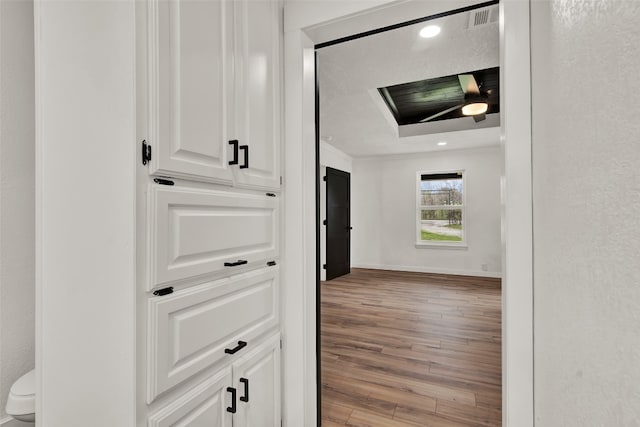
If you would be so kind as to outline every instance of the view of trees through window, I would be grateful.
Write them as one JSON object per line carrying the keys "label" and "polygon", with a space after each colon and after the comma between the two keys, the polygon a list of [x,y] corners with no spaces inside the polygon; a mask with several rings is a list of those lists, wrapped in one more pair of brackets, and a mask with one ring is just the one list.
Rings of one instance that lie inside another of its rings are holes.
{"label": "view of trees through window", "polygon": [[420,176],[419,196],[420,204],[419,220],[420,226],[420,241],[455,241],[459,242],[463,240],[463,185],[462,172],[454,172],[452,173],[424,174]]}

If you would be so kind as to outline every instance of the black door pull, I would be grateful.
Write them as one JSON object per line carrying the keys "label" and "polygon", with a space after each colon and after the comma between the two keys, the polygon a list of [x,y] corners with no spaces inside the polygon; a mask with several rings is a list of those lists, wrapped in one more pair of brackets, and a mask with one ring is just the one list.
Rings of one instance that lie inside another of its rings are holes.
{"label": "black door pull", "polygon": [[345,229],[347,230],[351,230],[354,228],[350,226],[346,226]]}
{"label": "black door pull", "polygon": [[240,383],[244,384],[244,395],[239,398],[240,401],[247,403],[249,402],[249,380],[246,378],[240,378]]}
{"label": "black door pull", "polygon": [[225,351],[226,354],[234,354],[240,350],[247,346],[247,342],[243,341],[238,341],[237,346],[232,349],[226,348]]}
{"label": "black door pull", "polygon": [[246,260],[239,260],[235,262],[225,262],[224,265],[226,267],[231,267],[243,265],[247,264],[249,262]]}
{"label": "black door pull", "polygon": [[233,159],[228,162],[229,165],[234,165],[238,164],[238,159],[239,149],[238,144],[239,144],[238,140],[230,140],[228,144],[233,145]]}
{"label": "black door pull", "polygon": [[231,406],[226,408],[227,412],[234,414],[236,413],[236,389],[232,387],[228,387],[227,386],[226,391],[231,393]]}
{"label": "black door pull", "polygon": [[238,167],[241,169],[249,168],[249,149],[248,145],[243,145],[239,146],[239,149],[244,151],[244,162]]}

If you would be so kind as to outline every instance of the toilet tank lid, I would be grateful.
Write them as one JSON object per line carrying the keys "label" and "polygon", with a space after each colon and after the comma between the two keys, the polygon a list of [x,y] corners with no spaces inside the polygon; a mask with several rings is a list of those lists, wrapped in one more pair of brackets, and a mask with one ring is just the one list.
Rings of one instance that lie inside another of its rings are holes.
{"label": "toilet tank lid", "polygon": [[35,370],[32,370],[27,373],[18,379],[12,386],[10,390],[11,393],[16,396],[29,396],[35,394]]}

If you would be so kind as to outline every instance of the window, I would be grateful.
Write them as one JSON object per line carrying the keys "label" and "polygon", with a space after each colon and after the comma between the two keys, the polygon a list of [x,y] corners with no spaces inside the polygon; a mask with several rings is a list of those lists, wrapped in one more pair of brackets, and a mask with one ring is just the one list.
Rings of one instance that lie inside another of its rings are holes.
{"label": "window", "polygon": [[463,171],[455,171],[451,172],[431,173],[418,172],[417,177],[417,245],[433,245],[460,246],[464,244],[464,223],[465,219],[464,210],[464,182]]}

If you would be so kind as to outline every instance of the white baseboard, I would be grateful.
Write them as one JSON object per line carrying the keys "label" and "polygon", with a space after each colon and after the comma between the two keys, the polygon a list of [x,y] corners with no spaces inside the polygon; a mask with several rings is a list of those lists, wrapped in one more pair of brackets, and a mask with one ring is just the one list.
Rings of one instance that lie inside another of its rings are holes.
{"label": "white baseboard", "polygon": [[406,266],[392,265],[370,264],[352,264],[352,268],[376,269],[381,270],[388,270],[410,272],[417,272],[439,274],[459,275],[468,276],[499,278],[503,277],[501,272],[483,271],[467,270],[447,269],[419,266]]}
{"label": "white baseboard", "polygon": [[8,417],[1,420],[0,421],[0,427],[35,427],[35,423],[30,423],[18,421],[10,417]]}

